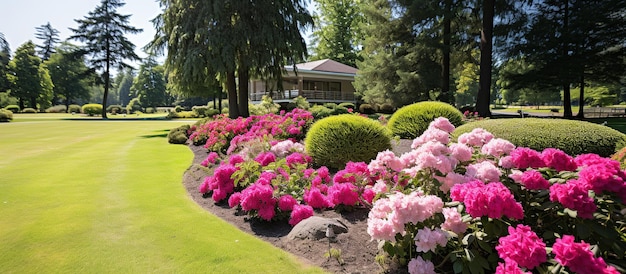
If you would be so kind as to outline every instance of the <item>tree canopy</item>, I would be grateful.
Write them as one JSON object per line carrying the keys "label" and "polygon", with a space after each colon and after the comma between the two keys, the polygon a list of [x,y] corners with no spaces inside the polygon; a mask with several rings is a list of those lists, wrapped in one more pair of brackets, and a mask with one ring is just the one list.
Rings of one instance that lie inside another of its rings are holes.
{"label": "tree canopy", "polygon": [[56,46],[60,42],[59,35],[60,32],[56,29],[52,27],[52,26],[49,22],[45,25],[43,25],[36,27],[36,31],[35,36],[37,39],[42,40],[42,45],[36,45],[39,55],[42,59],[44,61],[48,60],[55,51]]}
{"label": "tree canopy", "polygon": [[79,54],[80,48],[65,41],[57,48],[56,52],[52,54],[48,60],[44,62],[49,71],[51,79],[54,84],[54,97],[63,100],[66,107],[66,111],[69,111],[69,105],[79,100],[89,100],[89,85],[93,77],[93,73],[85,64],[83,55]]}

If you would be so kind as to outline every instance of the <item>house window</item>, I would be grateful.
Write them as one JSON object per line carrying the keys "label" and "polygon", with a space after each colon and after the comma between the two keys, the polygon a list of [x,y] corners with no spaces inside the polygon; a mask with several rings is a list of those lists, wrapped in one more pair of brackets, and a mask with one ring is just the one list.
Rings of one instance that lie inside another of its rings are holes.
{"label": "house window", "polygon": [[312,81],[304,81],[303,84],[303,89],[306,90],[328,91],[341,91],[341,83],[339,82],[334,82]]}

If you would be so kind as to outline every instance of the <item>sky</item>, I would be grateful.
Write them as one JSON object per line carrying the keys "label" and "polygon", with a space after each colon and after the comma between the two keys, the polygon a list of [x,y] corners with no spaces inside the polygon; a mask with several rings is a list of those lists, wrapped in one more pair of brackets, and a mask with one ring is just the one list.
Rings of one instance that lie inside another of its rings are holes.
{"label": "sky", "polygon": [[[41,40],[35,38],[36,28],[49,22],[51,26],[59,31],[61,42],[73,34],[68,28],[77,28],[78,24],[73,20],[84,18],[100,4],[100,0],[0,0],[1,13],[0,20],[0,31],[5,37],[11,48],[12,56],[19,46],[30,40],[36,44],[41,44]],[[155,31],[150,21],[161,12],[159,4],[156,0],[125,0],[126,5],[116,10],[121,15],[132,15],[129,19],[129,25],[144,30],[139,34],[126,34],[126,38],[136,45],[136,53],[141,57],[147,56],[141,49],[154,37]]]}

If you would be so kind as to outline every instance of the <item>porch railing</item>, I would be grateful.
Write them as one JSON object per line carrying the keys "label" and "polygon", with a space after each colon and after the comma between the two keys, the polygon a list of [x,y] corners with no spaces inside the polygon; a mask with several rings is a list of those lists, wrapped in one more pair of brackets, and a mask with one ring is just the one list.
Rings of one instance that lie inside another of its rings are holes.
{"label": "porch railing", "polygon": [[[327,101],[355,101],[354,93],[349,92],[331,91],[307,90],[286,90],[284,91],[274,91],[272,97],[273,101],[280,100],[290,100],[300,96],[304,97],[308,100]],[[258,92],[254,93],[250,93],[250,101],[260,101],[263,96],[271,94],[269,92]]]}

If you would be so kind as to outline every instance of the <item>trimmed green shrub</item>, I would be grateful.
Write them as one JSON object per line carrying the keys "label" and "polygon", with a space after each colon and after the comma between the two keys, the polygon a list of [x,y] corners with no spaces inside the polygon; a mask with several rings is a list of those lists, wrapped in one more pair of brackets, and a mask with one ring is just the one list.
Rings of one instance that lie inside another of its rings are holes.
{"label": "trimmed green shrub", "polygon": [[196,115],[196,116],[201,118],[208,117],[207,115],[209,108],[206,106],[194,106],[193,105],[192,110]]}
{"label": "trimmed green shrub", "polygon": [[125,109],[120,105],[109,105],[107,108],[107,112],[113,114],[122,114]]}
{"label": "trimmed green shrub", "polygon": [[65,105],[56,105],[51,107],[50,107],[45,110],[46,113],[65,113],[67,109]]}
{"label": "trimmed green shrub", "polygon": [[462,124],[463,116],[461,112],[451,105],[442,102],[424,101],[405,106],[399,109],[393,114],[389,120],[388,125],[394,136],[399,136],[403,139],[414,139],[421,135],[428,127],[433,120],[439,117],[446,117],[453,125],[458,126]]}
{"label": "trimmed green shrub", "polygon": [[84,104],[82,108],[82,112],[90,116],[98,115],[102,113],[102,108],[104,107],[100,104]]}
{"label": "trimmed green shrub", "polygon": [[457,128],[453,133],[454,140],[463,133],[469,132],[475,128],[482,128],[490,132],[496,137],[508,140],[517,146],[528,147],[540,151],[551,147],[560,149],[572,156],[587,153],[595,153],[604,157],[608,157],[626,145],[626,135],[608,127],[587,122],[582,121],[559,119],[521,118],[512,118],[508,119],[494,119],[482,120],[471,122]]}
{"label": "trimmed green shrub", "polygon": [[394,109],[393,105],[392,105],[388,103],[385,103],[381,105],[379,111],[380,112],[384,114],[392,114],[394,113]]}
{"label": "trimmed green shrub", "polygon": [[21,108],[17,105],[9,105],[4,108],[5,109],[11,111],[12,113],[16,113],[20,112]]}
{"label": "trimmed green shrub", "polygon": [[180,112],[184,111],[184,108],[181,106],[177,105],[176,107],[175,105],[175,112]]}
{"label": "trimmed green shrub", "polygon": [[33,108],[24,108],[22,111],[22,113],[37,113],[37,110]]}
{"label": "trimmed green shrub", "polygon": [[306,152],[312,157],[315,164],[321,166],[326,166],[330,168],[339,169],[343,168],[348,161],[357,162],[361,161],[368,162],[376,157],[378,152],[391,149],[391,136],[386,128],[376,121],[358,115],[348,114],[344,114],[325,118],[314,123],[307,133],[305,141]]}
{"label": "trimmed green shrub", "polygon": [[188,135],[187,134],[190,127],[189,125],[182,125],[182,126],[170,130],[168,134],[168,142],[171,144],[184,144],[186,143],[188,139]]}
{"label": "trimmed green shrub", "polygon": [[333,109],[332,110],[332,115],[336,115],[345,114],[349,113],[348,109],[346,107],[338,106]]}
{"label": "trimmed green shrub", "polygon": [[126,113],[128,114],[132,114],[138,111],[141,111],[143,108],[139,99],[140,98],[132,98],[126,107]]}
{"label": "trimmed green shrub", "polygon": [[338,105],[339,107],[352,108],[350,109],[356,110],[356,107],[354,103],[348,102],[343,102]]}
{"label": "trimmed green shrub", "polygon": [[156,109],[152,107],[147,107],[145,111],[146,111],[147,114],[152,114],[156,113]]}
{"label": "trimmed green shrub", "polygon": [[81,113],[82,109],[81,106],[73,104],[71,105],[69,105],[68,112],[69,113]]}
{"label": "trimmed green shrub", "polygon": [[13,112],[7,109],[0,109],[0,122],[10,122],[13,118]]}
{"label": "trimmed green shrub", "polygon": [[359,111],[360,113],[368,115],[373,114],[376,112],[373,106],[369,104],[361,104],[359,107]]}
{"label": "trimmed green shrub", "polygon": [[167,118],[171,119],[176,118],[198,118],[197,114],[195,112],[191,111],[183,111],[179,112],[170,112],[168,113]]}
{"label": "trimmed green shrub", "polygon": [[[304,98],[305,97],[299,96],[295,98],[291,102],[295,104],[295,107],[293,108],[298,108],[308,110],[311,106],[309,102]],[[290,111],[293,109],[287,109]]]}
{"label": "trimmed green shrub", "polygon": [[324,106],[320,105],[316,105],[312,107],[309,110],[316,121],[317,120],[322,119],[330,116],[333,115],[333,110]]}
{"label": "trimmed green shrub", "polygon": [[335,103],[324,103],[323,106],[327,108],[332,109],[336,108],[338,105]]}
{"label": "trimmed green shrub", "polygon": [[214,116],[220,114],[219,111],[220,110],[214,109],[209,109],[206,114],[207,116],[205,117],[209,118]]}

